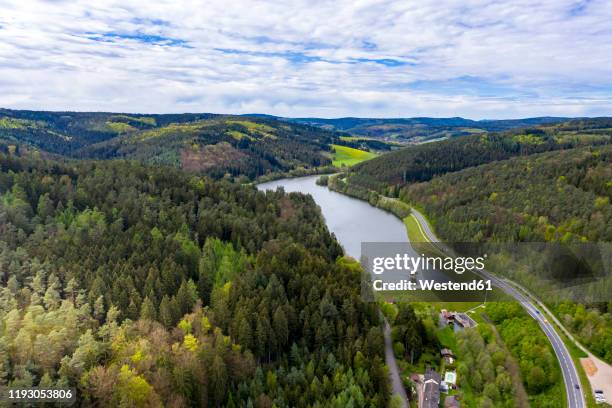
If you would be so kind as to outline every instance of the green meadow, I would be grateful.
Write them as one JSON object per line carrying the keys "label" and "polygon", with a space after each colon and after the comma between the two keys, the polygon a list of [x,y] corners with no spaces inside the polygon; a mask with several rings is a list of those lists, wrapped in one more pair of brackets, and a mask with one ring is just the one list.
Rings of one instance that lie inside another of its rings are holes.
{"label": "green meadow", "polygon": [[351,166],[366,160],[376,157],[377,155],[373,153],[357,149],[345,146],[338,145],[332,144],[331,146],[334,150],[333,159],[332,164],[337,167],[347,166]]}

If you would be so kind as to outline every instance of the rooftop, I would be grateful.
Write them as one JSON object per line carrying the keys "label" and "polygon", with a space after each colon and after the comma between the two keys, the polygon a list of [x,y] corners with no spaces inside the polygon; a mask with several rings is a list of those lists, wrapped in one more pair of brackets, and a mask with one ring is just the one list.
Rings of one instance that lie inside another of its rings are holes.
{"label": "rooftop", "polygon": [[440,387],[441,379],[440,374],[428,367],[426,370],[424,378],[423,395],[424,395],[422,408],[438,408],[440,399]]}

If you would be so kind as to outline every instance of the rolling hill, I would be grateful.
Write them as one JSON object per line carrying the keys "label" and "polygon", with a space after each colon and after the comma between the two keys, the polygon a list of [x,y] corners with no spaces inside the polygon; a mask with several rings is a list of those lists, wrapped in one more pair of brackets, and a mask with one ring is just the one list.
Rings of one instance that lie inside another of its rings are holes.
{"label": "rolling hill", "polygon": [[589,146],[517,157],[489,163],[436,177],[426,182],[409,184],[400,191],[402,201],[415,204],[424,209],[436,222],[436,231],[452,242],[492,241],[501,242],[527,241],[531,242],[558,241],[612,241],[612,207],[609,202],[612,197],[612,145],[593,147]]}
{"label": "rolling hill", "polygon": [[365,406],[386,406],[389,397],[383,350],[383,337],[376,305],[361,298],[359,265],[342,258],[342,249],[328,229],[312,197],[280,191],[260,192],[254,186],[202,177],[178,169],[121,160],[53,161],[18,152],[0,141],[0,324],[0,354],[4,384],[11,387],[71,387],[77,406],[125,407],[246,407],[259,400],[258,406],[272,406],[273,397],[282,406],[349,406],[353,398],[342,389],[313,387],[310,381],[293,381],[311,375],[314,383],[328,383],[327,373],[334,373],[334,381],[358,396]]}
{"label": "rolling hill", "polygon": [[216,177],[241,175],[252,179],[267,174],[294,171],[313,171],[317,168],[331,165],[330,145],[339,139],[337,133],[305,125],[282,122],[275,119],[206,114],[146,115],[110,113],[42,112],[4,110],[0,111],[0,139],[6,143],[72,158],[87,159],[129,159],[153,164],[170,165]]}
{"label": "rolling hill", "polygon": [[612,142],[612,118],[571,121],[553,125],[544,125],[533,128],[526,128],[497,133],[490,133],[451,139],[402,149],[359,164],[350,169],[346,176],[351,187],[386,192],[393,195],[396,189],[408,183],[429,180],[435,176],[494,161],[507,159],[514,156],[521,156],[555,150],[568,149],[585,145],[606,144]]}
{"label": "rolling hill", "polygon": [[432,118],[426,117],[404,118],[356,118],[349,117],[333,119],[313,118],[283,118],[281,119],[294,123],[306,124],[332,130],[345,132],[355,136],[359,136],[395,142],[416,144],[434,140],[494,131],[502,131],[516,128],[556,123],[566,121],[568,118],[548,117],[543,117],[509,120],[482,120],[476,121],[459,117],[449,118]]}

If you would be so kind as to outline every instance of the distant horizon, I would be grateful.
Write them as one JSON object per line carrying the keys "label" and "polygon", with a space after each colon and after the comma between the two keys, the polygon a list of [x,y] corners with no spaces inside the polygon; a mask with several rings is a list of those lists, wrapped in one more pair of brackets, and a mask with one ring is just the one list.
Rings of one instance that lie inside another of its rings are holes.
{"label": "distant horizon", "polygon": [[0,106],[0,110],[63,113],[84,113],[107,114],[153,115],[190,115],[207,114],[225,116],[251,116],[255,117],[259,116],[263,117],[306,120],[310,119],[329,120],[350,119],[396,120],[417,119],[461,119],[478,122],[483,121],[505,121],[535,119],[547,118],[554,119],[566,119],[570,120],[579,119],[607,118],[612,116],[612,112],[610,115],[584,116],[566,116],[548,115],[500,118],[473,118],[462,116],[430,116],[426,115],[406,116],[342,116],[328,117],[308,115],[302,116],[282,116],[265,113],[242,113],[220,112],[200,111],[168,112],[121,111],[117,110],[74,110],[52,109],[40,109],[18,108]]}

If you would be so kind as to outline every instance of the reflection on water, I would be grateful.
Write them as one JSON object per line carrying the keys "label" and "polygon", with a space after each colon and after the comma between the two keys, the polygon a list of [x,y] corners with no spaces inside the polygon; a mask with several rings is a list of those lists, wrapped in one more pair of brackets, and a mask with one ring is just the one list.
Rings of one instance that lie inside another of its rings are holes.
{"label": "reflection on water", "polygon": [[320,176],[309,176],[300,178],[282,179],[257,185],[260,190],[275,189],[282,186],[286,192],[299,192],[312,195],[322,212],[329,230],[334,233],[348,255],[358,260],[361,254],[361,242],[407,242],[408,240],[405,226],[398,218],[391,214],[372,206],[365,202],[330,190],[326,187],[317,185],[315,180]]}

